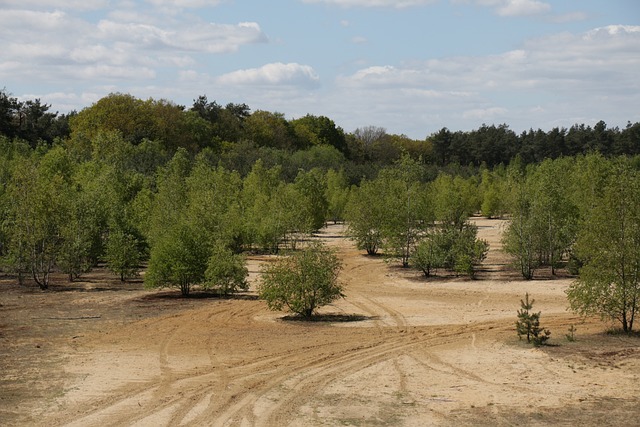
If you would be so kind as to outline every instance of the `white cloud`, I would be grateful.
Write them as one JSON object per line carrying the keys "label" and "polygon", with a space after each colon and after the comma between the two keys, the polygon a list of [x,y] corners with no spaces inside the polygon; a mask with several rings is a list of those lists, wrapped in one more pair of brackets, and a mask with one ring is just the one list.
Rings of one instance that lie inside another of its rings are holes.
{"label": "white cloud", "polygon": [[[634,120],[640,100],[640,82],[637,78],[640,61],[637,51],[640,41],[640,26],[607,26],[580,34],[561,33],[528,41],[519,48],[496,55],[484,56],[463,56],[434,59],[412,64],[370,66],[339,78],[337,91],[347,102],[343,104],[343,120],[351,122],[363,112],[361,122],[352,124],[353,128],[366,123],[375,122],[392,130],[396,128],[415,135],[410,129],[401,129],[401,123],[416,122],[416,128],[436,130],[455,122],[467,129],[475,128],[484,122],[507,123],[514,128],[526,129],[532,126],[571,126],[578,117],[604,119],[617,110],[628,111],[630,116],[624,120]],[[389,109],[387,114],[375,110],[375,104]],[[405,117],[396,116],[391,111],[404,111]]]}
{"label": "white cloud", "polygon": [[524,16],[540,14],[549,12],[551,10],[551,6],[547,3],[535,0],[508,0],[499,5],[496,10],[499,16]]}
{"label": "white cloud", "polygon": [[[200,58],[195,54],[215,54],[235,52],[245,45],[266,42],[267,38],[256,22],[242,22],[234,24],[207,23],[191,15],[182,15],[177,19],[154,19],[149,15],[133,13],[136,9],[122,9],[122,13],[115,11],[107,18],[94,22],[85,19],[75,11],[5,9],[0,11],[0,39],[7,41],[0,53],[0,80],[53,82],[65,80],[71,74],[76,79],[87,79],[102,78],[109,80],[150,79],[158,76],[156,69],[172,67],[192,67]],[[74,1],[54,1],[53,4],[62,7],[74,7]],[[45,2],[27,1],[32,7],[45,6]],[[196,6],[198,2],[161,2]]]}
{"label": "white cloud", "polygon": [[[343,83],[354,86],[387,86],[457,88],[476,91],[488,88],[507,91],[516,88],[524,88],[552,90],[569,90],[568,84],[591,91],[627,90],[632,87],[638,87],[636,70],[640,68],[640,58],[637,54],[637,47],[640,43],[640,27],[628,26],[613,26],[600,28],[578,35],[563,33],[529,41],[522,48],[495,55],[480,57],[463,56],[429,60],[422,63],[401,67],[387,65],[364,68],[343,79]],[[617,76],[616,82],[606,78],[606,74]],[[620,79],[629,85],[623,86]]]}
{"label": "white cloud", "polygon": [[66,9],[79,11],[101,9],[109,5],[109,0],[93,0],[89,1],[85,0],[3,0],[2,2],[3,6],[22,8],[35,8],[52,10]]}
{"label": "white cloud", "polygon": [[144,67],[118,66],[103,64],[105,65],[95,65],[83,67],[71,67],[67,69],[68,76],[88,80],[125,80],[129,81],[155,79],[157,73],[152,69]]}
{"label": "white cloud", "polygon": [[572,22],[582,21],[587,19],[587,14],[584,12],[577,11],[579,12],[571,12],[564,14],[552,16],[549,21],[556,23],[561,24]]}
{"label": "white cloud", "polygon": [[474,3],[480,6],[492,8],[498,16],[526,16],[544,14],[551,12],[551,4],[537,0],[450,0],[455,3]]}
{"label": "white cloud", "polygon": [[265,65],[259,68],[239,70],[223,75],[218,78],[218,83],[225,85],[290,85],[306,87],[316,87],[319,83],[319,77],[311,66],[294,63],[288,63],[286,64],[277,62]]}
{"label": "white cloud", "polygon": [[504,116],[508,111],[507,109],[500,107],[491,107],[487,108],[480,108],[468,110],[463,112],[462,117],[468,119],[478,120],[483,122],[492,120],[498,117]]}
{"label": "white cloud", "polygon": [[258,24],[245,22],[234,25],[227,24],[203,23],[176,28],[161,28],[154,25],[113,21],[109,20],[101,20],[97,26],[99,37],[103,39],[117,40],[150,49],[176,49],[186,51],[195,51],[211,53],[217,53],[232,52],[238,50],[242,45],[267,41]]}
{"label": "white cloud", "polygon": [[0,34],[14,33],[17,38],[26,37],[30,39],[37,38],[42,39],[43,32],[62,32],[66,30],[76,31],[73,26],[80,23],[63,11],[46,12],[27,10],[0,10]]}
{"label": "white cloud", "polygon": [[146,2],[151,4],[155,6],[166,7],[191,8],[212,7],[224,2],[223,0],[163,0],[146,0]]}
{"label": "white cloud", "polygon": [[305,3],[323,3],[347,8],[350,7],[377,7],[404,8],[432,4],[438,0],[301,0]]}

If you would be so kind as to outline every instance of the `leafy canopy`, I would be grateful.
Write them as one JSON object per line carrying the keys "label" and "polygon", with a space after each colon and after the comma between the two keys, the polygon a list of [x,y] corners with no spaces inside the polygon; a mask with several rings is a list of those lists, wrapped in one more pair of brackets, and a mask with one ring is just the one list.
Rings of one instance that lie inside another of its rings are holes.
{"label": "leafy canopy", "polygon": [[260,298],[265,300],[270,310],[281,310],[285,308],[289,311],[308,319],[315,313],[316,309],[344,296],[342,292],[342,287],[338,282],[338,274],[341,268],[341,263],[334,251],[318,242],[313,242],[307,247],[287,257],[280,258],[264,267],[262,271],[262,282],[259,288]]}

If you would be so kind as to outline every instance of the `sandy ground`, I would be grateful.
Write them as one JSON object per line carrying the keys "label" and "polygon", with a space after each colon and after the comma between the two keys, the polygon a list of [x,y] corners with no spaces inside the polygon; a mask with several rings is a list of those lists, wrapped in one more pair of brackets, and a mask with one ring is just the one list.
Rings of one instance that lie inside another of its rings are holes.
{"label": "sandy ground", "polygon": [[[270,312],[253,292],[228,300],[199,296],[183,300],[172,291],[143,291],[140,283],[121,284],[99,271],[74,284],[63,284],[46,293],[4,282],[0,283],[0,331],[1,355],[0,424],[50,426],[348,426],[640,425],[640,339],[604,333],[608,326],[597,319],[584,320],[567,311],[565,291],[572,278],[543,278],[523,282],[509,267],[498,242],[503,221],[476,219],[481,237],[488,240],[492,248],[476,281],[440,273],[432,279],[379,258],[366,256],[344,237],[342,225],[328,226],[319,236],[337,249],[345,265],[340,277],[347,297],[323,309],[321,322],[284,321],[282,313]],[[535,311],[542,311],[542,323],[552,331],[551,347],[533,348],[518,341],[514,327],[519,301],[527,291],[536,299]],[[262,257],[250,259],[251,280],[255,283]],[[565,338],[570,324],[577,329],[574,343]]]}

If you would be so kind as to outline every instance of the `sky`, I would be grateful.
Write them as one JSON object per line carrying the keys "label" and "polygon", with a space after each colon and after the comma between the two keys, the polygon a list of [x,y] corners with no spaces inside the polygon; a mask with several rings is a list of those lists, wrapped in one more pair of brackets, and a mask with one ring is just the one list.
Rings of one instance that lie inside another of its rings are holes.
{"label": "sky", "polygon": [[252,109],[283,113],[290,120],[309,114],[327,116],[348,133],[365,126],[383,127],[390,133],[422,139],[447,126],[451,131],[476,129],[485,124],[505,124],[518,133],[531,128],[546,130],[581,123],[592,125],[603,119],[610,128],[640,121],[640,0],[311,0],[0,0],[0,88],[21,100],[39,99],[61,113],[84,109],[110,93],[127,93],[142,99],[165,99],[189,107],[200,94],[219,104],[244,103]]}

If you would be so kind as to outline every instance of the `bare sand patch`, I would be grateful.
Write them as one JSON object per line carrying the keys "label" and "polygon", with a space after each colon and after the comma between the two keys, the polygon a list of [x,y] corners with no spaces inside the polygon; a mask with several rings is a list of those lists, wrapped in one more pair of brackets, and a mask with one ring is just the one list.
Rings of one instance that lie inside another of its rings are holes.
{"label": "bare sand patch", "polygon": [[[476,219],[481,237],[488,240],[492,248],[476,281],[444,274],[426,280],[420,273],[389,264],[381,257],[370,257],[355,249],[340,224],[327,227],[319,236],[337,249],[345,264],[341,276],[348,297],[322,309],[328,318],[319,322],[282,321],[283,314],[269,312],[264,303],[255,299],[255,283],[263,257],[252,257],[249,262],[253,290],[235,299],[200,298],[178,299],[171,292],[142,291],[140,284],[118,285],[99,282],[97,276],[69,291],[56,290],[47,294],[4,285],[10,292],[0,292],[3,386],[0,413],[4,425],[141,426],[283,426],[566,425],[637,425],[640,366],[640,352],[636,338],[603,334],[607,326],[595,319],[581,319],[568,311],[564,291],[573,279],[548,277],[524,282],[508,266],[508,259],[498,250],[502,221]],[[542,311],[542,323],[552,330],[551,347],[532,348],[518,341],[514,328],[517,308],[526,291],[536,299],[535,309]],[[572,323],[577,329],[575,343],[563,338]]]}

